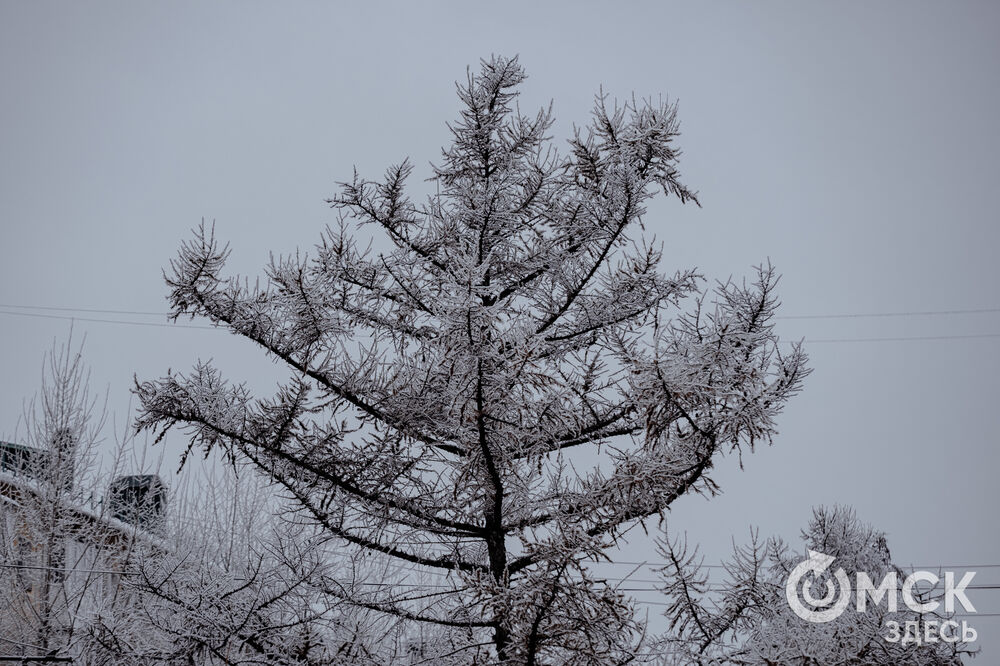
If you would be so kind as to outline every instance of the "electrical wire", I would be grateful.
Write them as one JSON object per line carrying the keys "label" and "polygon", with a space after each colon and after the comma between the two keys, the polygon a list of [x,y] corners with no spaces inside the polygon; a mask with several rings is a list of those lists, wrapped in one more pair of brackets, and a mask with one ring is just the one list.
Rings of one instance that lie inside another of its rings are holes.
{"label": "electrical wire", "polygon": [[213,330],[225,330],[215,326],[208,326],[192,324],[172,323],[143,322],[128,320],[117,320],[61,315],[54,315],[41,313],[23,312],[13,312],[0,310],[0,314],[7,315],[32,317],[39,318],[89,322],[96,323],[115,324],[154,327],[173,328],[183,328]]}
{"label": "electrical wire", "polygon": [[[828,319],[869,318],[884,318],[926,316],[947,316],[977,314],[1000,313],[1000,307],[990,308],[935,310],[911,311],[890,311],[862,313],[814,314],[790,315],[776,315],[774,319],[795,320]],[[84,307],[49,306],[0,303],[0,308],[73,312],[81,312],[103,314],[116,314],[146,316],[169,316],[171,312],[161,311],[149,311],[118,309],[109,309]]]}
{"label": "electrical wire", "polygon": [[871,313],[812,314],[800,315],[776,315],[774,319],[795,320],[824,319],[867,318],[881,318],[927,316],[943,316],[977,314],[994,313],[1000,313],[1000,308],[980,308],[977,309],[934,310],[918,311],[877,312]]}
{"label": "electrical wire", "polygon": [[[170,328],[178,328],[227,331],[226,327],[178,323],[145,322],[121,319],[109,319],[49,314],[34,312],[15,312],[7,310],[0,310],[0,315],[18,316],[109,324]],[[1000,338],[1000,332],[996,333],[984,333],[945,335],[878,337],[848,338],[802,338],[808,344],[853,343],[929,341],[985,339]],[[64,310],[90,312],[119,312],[126,313],[131,311],[122,311],[87,309],[59,309]],[[787,344],[796,344],[791,341],[783,340]],[[0,304],[0,308],[13,307]],[[152,315],[162,313],[147,313]],[[131,314],[140,314],[138,311]]]}

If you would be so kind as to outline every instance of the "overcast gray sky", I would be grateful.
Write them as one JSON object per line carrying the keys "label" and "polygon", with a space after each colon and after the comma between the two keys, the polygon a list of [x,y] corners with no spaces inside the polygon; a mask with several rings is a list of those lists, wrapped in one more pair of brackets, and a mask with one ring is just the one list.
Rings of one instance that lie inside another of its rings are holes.
{"label": "overcast gray sky", "polygon": [[[452,82],[490,53],[519,54],[530,76],[520,102],[528,108],[554,102],[557,138],[586,119],[599,86],[617,96],[663,94],[680,100],[684,182],[701,192],[702,210],[666,200],[650,208],[646,228],[666,243],[667,269],[696,266],[711,278],[741,276],[769,257],[782,273],[783,315],[826,315],[1000,308],[996,184],[1000,177],[1000,2],[538,3],[284,3],[18,2],[0,1],[0,374],[0,435],[12,437],[23,401],[39,384],[42,353],[70,327],[65,312],[11,306],[161,311],[166,308],[161,270],[199,219],[216,220],[218,234],[233,245],[232,269],[257,276],[269,253],[310,247],[335,216],[322,202],[356,166],[371,177],[408,155],[423,177],[449,136],[444,125],[459,109]],[[729,459],[716,476],[725,494],[710,501],[694,496],[676,503],[670,525],[702,543],[708,560],[716,560],[754,524],[765,534],[794,538],[815,504],[847,503],[887,534],[896,561],[924,565],[1000,564],[998,456],[1000,362],[1000,311],[962,315],[782,320],[778,331],[791,340],[805,337],[815,371],[785,412],[776,444],[746,459],[743,472]],[[212,356],[235,378],[269,389],[276,370],[246,344],[218,331],[78,321],[97,387],[110,386],[111,407],[123,422],[133,373],[148,379]],[[1000,617],[972,618],[985,649],[980,664],[1000,661]],[[981,613],[1000,613],[1000,590],[970,594]],[[163,317],[76,312],[79,317],[163,323]],[[844,339],[982,335],[994,336],[850,343]],[[635,539],[628,559],[656,558],[646,539]],[[975,583],[1000,582],[1000,568],[981,569]]]}

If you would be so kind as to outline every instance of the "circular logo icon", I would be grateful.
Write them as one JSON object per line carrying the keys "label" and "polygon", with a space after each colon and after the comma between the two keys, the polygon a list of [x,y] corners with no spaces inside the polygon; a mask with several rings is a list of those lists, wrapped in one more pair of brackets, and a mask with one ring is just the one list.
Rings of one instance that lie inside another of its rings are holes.
{"label": "circular logo icon", "polygon": [[[824,623],[832,621],[842,614],[850,602],[850,583],[847,575],[843,569],[838,569],[832,574],[838,585],[827,576],[825,583],[825,591],[819,598],[813,594],[813,587],[817,580],[830,567],[835,557],[810,550],[808,558],[797,565],[790,573],[785,588],[787,601],[795,614],[800,618],[813,623]],[[801,600],[799,589],[801,582]]]}

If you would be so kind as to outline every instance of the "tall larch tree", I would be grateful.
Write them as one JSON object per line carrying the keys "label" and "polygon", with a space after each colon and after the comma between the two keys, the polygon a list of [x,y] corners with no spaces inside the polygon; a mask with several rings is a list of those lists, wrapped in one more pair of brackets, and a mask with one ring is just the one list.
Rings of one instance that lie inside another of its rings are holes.
{"label": "tall larch tree", "polygon": [[[365,554],[373,570],[389,561],[430,586],[422,594],[405,585],[361,585],[335,580],[314,581],[324,593],[428,629],[440,647],[422,643],[413,649],[464,662],[599,664],[629,661],[641,639],[642,628],[628,598],[593,577],[587,568],[643,519],[663,514],[682,494],[714,488],[708,474],[718,456],[772,439],[778,413],[807,373],[806,357],[797,344],[782,349],[773,330],[777,275],[768,264],[750,282],[725,282],[712,289],[695,270],[662,273],[659,248],[641,239],[645,206],[658,192],[694,204],[697,196],[679,180],[676,105],[632,100],[620,105],[599,94],[589,126],[575,131],[564,154],[551,146],[551,110],[523,116],[514,101],[525,74],[516,58],[493,57],[457,86],[462,109],[433,177],[437,190],[420,204],[407,196],[408,160],[390,168],[380,182],[353,176],[329,202],[342,214],[310,256],[290,255],[272,259],[262,284],[222,275],[228,252],[203,225],[181,248],[167,275],[173,317],[200,316],[252,342],[288,369],[287,380],[272,397],[254,397],[243,384],[229,382],[210,362],[136,386],[142,407],[139,429],[184,428],[193,448],[219,448],[234,459],[251,463],[296,501],[300,513],[356,554]],[[389,249],[378,253],[358,237],[372,231]]]}

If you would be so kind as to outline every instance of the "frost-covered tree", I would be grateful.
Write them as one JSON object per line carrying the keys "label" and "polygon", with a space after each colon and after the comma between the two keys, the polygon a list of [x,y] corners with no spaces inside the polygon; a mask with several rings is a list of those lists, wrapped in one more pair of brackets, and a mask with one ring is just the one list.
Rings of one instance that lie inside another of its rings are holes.
{"label": "frost-covered tree", "polygon": [[104,488],[99,461],[105,415],[89,386],[89,372],[82,358],[82,345],[76,346],[71,337],[63,344],[54,344],[44,361],[41,389],[25,407],[23,436],[14,435],[20,443],[3,445],[0,473],[0,653],[17,656],[78,655],[89,622],[113,577],[107,574],[110,564],[127,548],[117,532],[109,528],[94,500]]}
{"label": "frost-covered tree", "polygon": [[90,626],[86,646],[87,663],[141,666],[148,664],[264,664],[287,666],[330,664],[375,664],[379,661],[365,658],[370,645],[381,643],[364,628],[364,617],[342,602],[327,604],[309,581],[327,576],[336,565],[311,536],[315,526],[286,524],[263,479],[236,474],[223,468],[188,478],[184,495],[176,493],[157,540],[138,542],[130,553],[115,603],[107,605]]}
{"label": "frost-covered tree", "polygon": [[376,659],[363,660],[369,645],[393,645],[369,634],[369,626],[392,635],[393,627],[380,626],[346,604],[327,604],[309,580],[329,577],[333,566],[314,525],[287,524],[262,478],[246,474],[240,478],[227,469],[200,478],[183,492],[172,491],[167,507],[153,515],[151,503],[120,495],[115,482],[134,443],[129,437],[109,448],[102,435],[105,417],[90,389],[82,350],[70,341],[55,345],[46,358],[41,390],[26,407],[24,436],[0,447],[0,654],[33,662],[50,658],[97,666],[123,666],[257,663],[294,665],[382,663]]}
{"label": "frost-covered tree", "polygon": [[[434,661],[587,664],[627,662],[640,641],[641,629],[628,599],[592,578],[586,567],[644,518],[661,515],[684,493],[714,488],[708,474],[718,456],[771,440],[776,416],[807,374],[805,355],[796,344],[782,351],[774,332],[776,272],[765,266],[750,283],[728,282],[709,290],[695,270],[663,273],[660,250],[641,238],[646,203],[659,192],[689,203],[698,199],[679,179],[676,106],[633,100],[620,105],[598,95],[590,126],[576,131],[565,154],[551,146],[551,110],[524,116],[514,102],[525,73],[516,59],[492,58],[457,86],[462,109],[433,177],[437,190],[420,204],[407,196],[408,160],[391,168],[378,183],[355,176],[329,201],[342,215],[309,257],[297,253],[272,259],[262,284],[222,275],[228,251],[203,226],[183,245],[167,276],[173,316],[201,316],[256,344],[288,370],[288,379],[272,396],[256,397],[205,361],[189,372],[138,384],[141,429],[184,428],[193,447],[221,449],[236,460],[253,464],[297,503],[298,511],[380,576],[365,588],[328,580],[321,592],[412,625],[411,648],[399,658]],[[371,231],[386,250],[358,241],[353,221]]]}
{"label": "frost-covered tree", "polygon": [[[966,643],[937,639],[932,642],[891,640],[896,632],[886,623],[893,622],[903,629],[909,621],[925,631],[930,620],[934,629],[950,618],[936,612],[917,614],[901,602],[891,611],[886,597],[880,604],[868,599],[865,612],[855,612],[854,598],[843,614],[828,622],[812,623],[796,615],[786,599],[786,583],[793,569],[804,559],[803,550],[793,549],[777,538],[762,544],[755,535],[751,543],[736,549],[722,576],[714,576],[704,567],[695,547],[689,550],[682,539],[661,542],[661,550],[668,563],[662,571],[670,604],[666,613],[671,629],[653,648],[657,663],[669,665],[729,666],[962,666],[962,655],[973,652]],[[908,574],[892,563],[885,535],[858,520],[852,510],[846,507],[816,508],[811,521],[802,534],[804,552],[816,551],[835,559],[817,580],[803,579],[815,591],[814,598],[823,598],[828,579],[833,586],[835,599],[844,593],[829,573],[842,568],[852,583],[861,571],[878,586],[886,574],[895,573],[897,585],[886,593],[901,599],[901,587]],[[940,597],[939,590],[917,590],[917,600],[923,602]]]}

